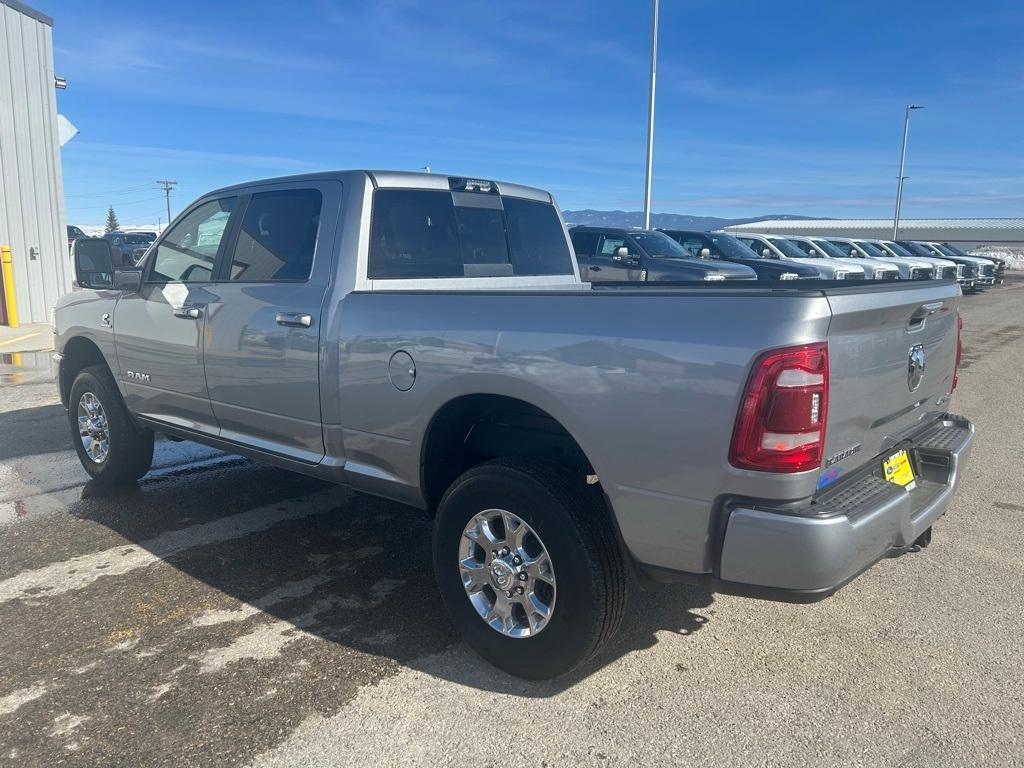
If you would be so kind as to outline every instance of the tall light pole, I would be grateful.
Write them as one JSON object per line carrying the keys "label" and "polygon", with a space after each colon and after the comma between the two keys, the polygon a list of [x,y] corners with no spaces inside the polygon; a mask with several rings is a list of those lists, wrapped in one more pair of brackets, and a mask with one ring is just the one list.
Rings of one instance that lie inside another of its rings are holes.
{"label": "tall light pole", "polygon": [[893,230],[892,239],[897,241],[900,216],[903,184],[905,179],[904,172],[906,151],[908,139],[909,125],[910,114],[912,110],[923,109],[923,105],[917,105],[911,104],[906,106],[903,137],[900,156],[898,185],[893,223]]}
{"label": "tall light pole", "polygon": [[644,206],[644,217],[643,222],[644,228],[650,228],[652,175],[655,102],[659,8],[659,0],[652,0],[651,62],[650,67],[649,100],[645,183]]}

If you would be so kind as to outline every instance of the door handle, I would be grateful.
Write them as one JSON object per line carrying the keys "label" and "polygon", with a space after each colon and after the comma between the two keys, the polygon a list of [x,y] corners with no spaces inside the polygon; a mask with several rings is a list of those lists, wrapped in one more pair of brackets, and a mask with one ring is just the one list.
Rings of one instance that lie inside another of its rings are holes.
{"label": "door handle", "polygon": [[601,267],[599,266],[592,265],[588,268],[592,271],[601,271]]}
{"label": "door handle", "polygon": [[278,312],[275,319],[276,323],[283,326],[309,328],[312,323],[312,319],[311,315],[306,313]]}
{"label": "door handle", "polygon": [[201,309],[193,306],[182,306],[173,310],[173,315],[178,318],[187,319],[198,319],[201,315]]}

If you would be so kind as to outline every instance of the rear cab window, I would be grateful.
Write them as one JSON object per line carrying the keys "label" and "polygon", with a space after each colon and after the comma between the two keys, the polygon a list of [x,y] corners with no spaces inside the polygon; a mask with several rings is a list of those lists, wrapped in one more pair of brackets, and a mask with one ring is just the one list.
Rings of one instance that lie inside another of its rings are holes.
{"label": "rear cab window", "polygon": [[534,276],[575,276],[571,254],[563,225],[553,204],[491,192],[475,192],[382,188],[373,193],[367,277],[374,280]]}

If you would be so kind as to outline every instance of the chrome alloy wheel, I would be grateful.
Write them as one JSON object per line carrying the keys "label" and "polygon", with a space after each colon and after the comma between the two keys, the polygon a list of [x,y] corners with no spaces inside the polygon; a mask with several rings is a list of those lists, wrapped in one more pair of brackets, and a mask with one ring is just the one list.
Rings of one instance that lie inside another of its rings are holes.
{"label": "chrome alloy wheel", "polygon": [[109,453],[109,436],[106,416],[102,405],[97,397],[91,392],[84,392],[79,400],[77,411],[78,424],[80,436],[85,452],[93,463],[102,463],[107,457]]}
{"label": "chrome alloy wheel", "polygon": [[479,615],[490,627],[506,636],[520,638],[535,636],[546,627],[553,613],[556,594],[555,576],[551,560],[543,543],[532,528],[518,516],[505,510],[487,509],[475,515],[464,529],[459,550],[459,570],[467,596]]}

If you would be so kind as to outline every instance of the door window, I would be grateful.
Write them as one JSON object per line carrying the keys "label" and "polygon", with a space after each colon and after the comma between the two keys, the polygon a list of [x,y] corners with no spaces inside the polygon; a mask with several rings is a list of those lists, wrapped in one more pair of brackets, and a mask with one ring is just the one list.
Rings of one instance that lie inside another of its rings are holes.
{"label": "door window", "polygon": [[688,235],[679,239],[679,243],[689,254],[695,258],[700,258],[701,250],[709,246],[702,238],[697,236]]}
{"label": "door window", "polygon": [[232,197],[210,201],[197,207],[171,229],[158,245],[152,262],[153,266],[148,277],[148,282],[207,282],[212,280],[215,260],[232,211],[237,198]]}
{"label": "door window", "polygon": [[628,247],[624,236],[606,235],[602,237],[599,252],[601,256],[611,257],[619,247]]}
{"label": "door window", "polygon": [[296,189],[265,192],[253,194],[245,210],[236,244],[232,253],[228,280],[242,282],[305,281],[310,275],[318,235],[323,195],[317,189]]}
{"label": "door window", "polygon": [[574,232],[570,234],[577,256],[591,257],[596,254],[599,234],[595,232]]}

